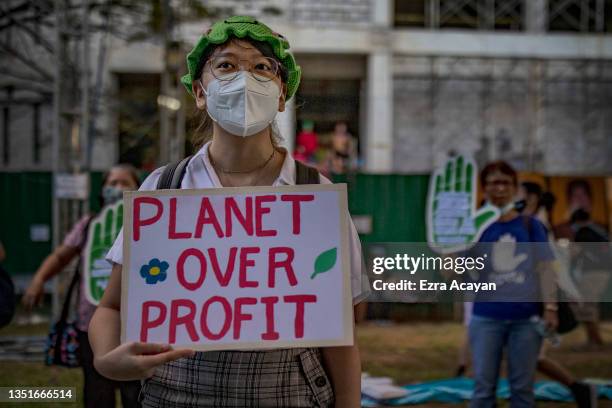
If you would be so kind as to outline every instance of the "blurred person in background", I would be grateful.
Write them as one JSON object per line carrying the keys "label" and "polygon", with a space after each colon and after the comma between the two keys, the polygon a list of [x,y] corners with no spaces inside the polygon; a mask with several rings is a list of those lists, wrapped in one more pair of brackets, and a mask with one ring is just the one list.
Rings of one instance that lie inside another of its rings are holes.
{"label": "blurred person in background", "polygon": [[[550,344],[548,341],[543,341],[538,358],[537,365],[537,370],[543,374],[567,387],[572,393],[579,408],[595,408],[597,405],[597,390],[594,385],[590,385],[576,379],[574,375],[564,367],[556,361],[548,357],[547,354]],[[551,194],[545,194],[542,188],[539,184],[532,182],[522,182],[520,190],[519,197],[525,204],[520,214],[534,217],[541,222],[547,228],[549,237],[551,236],[549,217],[554,203],[554,196]]]}
{"label": "blurred person in background", "polygon": [[[593,408],[597,406],[597,400],[596,387],[577,380],[574,375],[556,361],[546,356],[550,343],[543,340],[537,363],[537,371],[564,385],[571,391],[579,408]],[[520,187],[515,206],[524,215],[534,217],[547,228],[549,237],[551,235],[549,218],[555,200],[552,194],[544,192],[539,184],[532,182],[522,182]],[[469,344],[466,340],[460,349],[458,365],[456,376],[464,376],[470,363],[470,353]],[[471,302],[464,302],[464,325],[469,326],[473,307]]]}
{"label": "blurred person in background", "polygon": [[[604,228],[595,223],[591,218],[593,203],[593,195],[591,186],[587,180],[579,178],[571,180],[567,185],[566,196],[568,207],[568,220],[554,227],[554,234],[557,239],[564,239],[574,243],[571,247],[578,249],[576,234],[581,229],[580,242],[608,242],[608,237]],[[586,331],[587,339],[584,350],[598,350],[604,345],[599,328],[599,304],[590,300],[598,298],[597,293],[604,281],[607,282],[607,273],[600,270],[597,274],[594,270],[588,275],[589,279],[598,276],[598,284],[585,278],[582,273],[584,256],[573,257],[571,265],[571,274],[574,281],[579,288],[587,302],[573,304],[572,308],[578,321],[582,323]]]}
{"label": "blurred person in background", "polygon": [[357,160],[357,151],[355,141],[353,137],[348,131],[348,127],[346,123],[342,121],[335,123],[334,131],[331,136],[331,148],[326,157],[324,163],[324,171],[333,174],[341,174],[355,169]]}
{"label": "blurred person in background", "polygon": [[315,160],[314,154],[318,148],[318,136],[314,130],[314,122],[311,120],[304,120],[302,123],[302,129],[297,136],[296,148],[293,155],[295,159],[307,164],[313,163]]}
{"label": "blurred person in background", "polygon": [[[510,388],[510,407],[515,408],[534,407],[534,379],[542,338],[534,318],[546,325],[547,330],[555,331],[558,324],[557,305],[553,295],[550,278],[553,274],[554,255],[548,246],[543,246],[535,253],[517,244],[528,242],[548,242],[546,227],[532,216],[521,216],[515,208],[515,198],[518,190],[517,173],[509,164],[503,161],[488,163],[481,172],[480,179],[487,201],[500,210],[499,219],[486,228],[479,239],[480,243],[493,243],[491,253],[487,257],[487,266],[481,273],[480,280],[497,282],[495,294],[480,294],[476,296],[469,325],[469,339],[472,356],[475,386],[470,406],[474,408],[487,408],[496,406],[496,389],[502,360],[505,350],[508,362],[508,377]],[[514,250],[508,255],[512,258],[499,263],[497,248],[502,245],[501,251],[511,246]],[[540,299],[545,288],[544,313],[540,321],[540,303],[533,300]]]}
{"label": "blurred person in background", "polygon": [[573,309],[578,321],[582,323],[585,329],[587,337],[585,349],[590,350],[601,350],[604,344],[599,325],[599,305],[598,301],[608,285],[610,272],[609,268],[612,263],[610,256],[609,238],[605,229],[591,220],[590,213],[584,209],[579,208],[573,212],[570,220],[574,241],[573,248],[574,248],[571,265],[572,276],[578,287],[585,302],[573,304]]}
{"label": "blurred person in background", "polygon": [[[138,396],[140,389],[140,381],[119,382],[108,379],[100,375],[93,366],[93,355],[87,334],[88,326],[96,306],[88,301],[85,295],[85,279],[80,275],[77,317],[77,325],[84,381],[84,403],[87,408],[115,408],[115,389],[120,388],[123,408],[139,407]],[[43,262],[34,275],[22,298],[23,305],[27,311],[31,311],[33,307],[40,304],[44,295],[44,284],[63,270],[74,259],[80,256],[79,262],[86,260],[87,234],[90,221],[94,218],[96,214],[88,214],[80,219],[73,227],[60,246],[55,249]],[[113,204],[121,199],[124,191],[137,190],[139,186],[139,178],[136,170],[132,165],[120,164],[113,167],[103,176],[102,187],[99,197],[101,207]]]}
{"label": "blurred person in background", "polygon": [[[514,206],[516,210],[522,214],[536,217],[540,221],[546,226],[549,227],[548,219],[546,213],[541,211],[541,206],[542,188],[539,184],[532,182],[522,182],[520,186],[517,198]],[[460,377],[465,375],[470,365],[470,355],[469,340],[467,333],[458,352],[458,363],[455,376]],[[464,301],[463,304],[463,323],[467,330],[469,326],[472,315],[473,306],[473,302]],[[484,205],[486,200],[480,204]]]}
{"label": "blurred person in background", "polygon": [[[549,228],[549,232],[553,232],[552,223],[552,212],[557,200],[554,194],[549,191],[544,191],[540,199],[540,212],[545,212],[547,220],[548,221],[543,223]],[[554,239],[554,234],[550,237],[552,242]]]}
{"label": "blurred person in background", "polygon": [[566,193],[566,200],[568,209],[565,222],[554,226],[554,234],[557,239],[567,239],[574,242],[575,229],[572,226],[571,216],[576,210],[581,209],[590,214],[592,213],[592,199],[593,199],[591,187],[588,181],[584,179],[573,179],[567,184]]}
{"label": "blurred person in background", "polygon": [[519,202],[524,202],[524,207],[519,211],[523,214],[532,216],[539,220],[550,232],[551,228],[549,220],[549,215],[546,206],[544,206],[542,201],[544,193],[542,188],[538,183],[532,182],[522,182],[519,191]]}

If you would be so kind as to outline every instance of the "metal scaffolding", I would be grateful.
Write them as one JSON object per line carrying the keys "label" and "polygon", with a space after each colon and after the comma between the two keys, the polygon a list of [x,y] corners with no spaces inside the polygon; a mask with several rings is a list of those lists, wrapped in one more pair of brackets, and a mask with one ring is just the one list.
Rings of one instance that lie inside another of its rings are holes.
{"label": "metal scaffolding", "polygon": [[606,28],[605,12],[606,0],[395,0],[395,24],[435,29],[448,28],[457,28],[487,30],[530,30],[532,26],[530,22],[537,21],[537,26],[541,26],[546,31],[605,32]]}
{"label": "metal scaffolding", "polygon": [[522,10],[523,4],[523,0],[510,0],[501,2],[494,0],[430,0],[425,2],[427,3],[427,21],[426,26],[430,28],[453,27],[473,28],[480,29],[492,30],[499,26],[504,26],[510,29],[519,30],[523,25]]}
{"label": "metal scaffolding", "polygon": [[605,0],[551,0],[549,4],[549,28],[554,30],[557,27],[564,28],[575,31],[584,32],[601,32],[605,31],[605,23],[604,16]]}

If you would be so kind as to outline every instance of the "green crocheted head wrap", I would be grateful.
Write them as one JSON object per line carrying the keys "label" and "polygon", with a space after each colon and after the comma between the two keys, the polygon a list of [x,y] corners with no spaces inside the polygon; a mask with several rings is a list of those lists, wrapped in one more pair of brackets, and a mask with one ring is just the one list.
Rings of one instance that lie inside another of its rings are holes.
{"label": "green crocheted head wrap", "polygon": [[210,46],[224,44],[230,37],[241,38],[248,37],[256,41],[264,42],[270,45],[275,55],[287,71],[287,92],[286,99],[289,100],[296,92],[300,81],[301,69],[297,64],[293,56],[289,51],[289,42],[281,35],[273,31],[267,26],[251,17],[245,16],[235,16],[215,23],[199,40],[187,56],[188,73],[182,77],[181,81],[189,93],[193,96],[192,83],[195,78],[199,62]]}

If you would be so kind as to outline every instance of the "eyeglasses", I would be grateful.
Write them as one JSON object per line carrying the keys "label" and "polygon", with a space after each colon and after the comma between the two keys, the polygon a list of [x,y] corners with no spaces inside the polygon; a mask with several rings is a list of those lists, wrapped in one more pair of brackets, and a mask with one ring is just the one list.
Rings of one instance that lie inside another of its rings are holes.
{"label": "eyeglasses", "polygon": [[513,181],[507,180],[490,180],[492,181],[487,181],[485,182],[486,186],[503,187],[509,187],[515,184]]}
{"label": "eyeglasses", "polygon": [[275,59],[267,57],[258,57],[252,60],[242,60],[230,55],[216,56],[207,62],[210,71],[215,78],[222,81],[233,81],[239,74],[241,68],[251,73],[255,79],[261,82],[267,82],[279,77],[281,69],[280,63]]}

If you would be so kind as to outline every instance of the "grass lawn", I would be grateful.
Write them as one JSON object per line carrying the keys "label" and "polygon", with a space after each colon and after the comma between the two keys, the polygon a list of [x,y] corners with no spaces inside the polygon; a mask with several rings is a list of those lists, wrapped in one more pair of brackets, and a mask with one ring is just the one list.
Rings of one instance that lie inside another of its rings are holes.
{"label": "grass lawn", "polygon": [[[388,376],[393,378],[398,385],[451,377],[456,370],[458,349],[462,342],[465,331],[462,325],[455,323],[410,323],[388,326],[379,326],[374,323],[367,323],[358,327],[358,337],[363,366],[363,370],[374,376]],[[573,349],[584,341],[584,334],[581,328],[563,337],[559,348],[549,348],[548,356],[561,363],[577,377],[604,378],[612,378],[612,347],[608,346],[606,351],[596,352],[578,352]],[[612,322],[602,325],[602,332],[607,343],[612,343]],[[570,408],[575,404],[538,402],[538,407],[559,407]],[[462,406],[454,404],[428,404],[420,406],[441,407]],[[612,401],[600,401],[599,408],[612,407]],[[510,407],[505,401],[497,406]]]}
{"label": "grass lawn", "polygon": [[[81,390],[83,385],[82,380],[82,373],[79,368],[71,369],[45,366],[43,363],[7,361],[0,361],[0,387],[15,386],[57,386],[76,387],[77,403],[0,403],[1,407],[14,407],[18,408],[33,407],[38,408],[43,407],[56,407],[83,406],[83,398]],[[46,335],[48,328],[48,324],[43,323],[34,325],[20,325],[12,324],[0,330],[0,336],[17,335]]]}
{"label": "grass lawn", "polygon": [[[402,384],[451,377],[456,367],[457,351],[464,335],[464,328],[458,323],[409,323],[387,326],[381,326],[374,323],[368,323],[358,326],[357,334],[363,362],[364,371],[376,376],[391,376],[398,384]],[[78,404],[45,404],[44,407],[66,407],[71,405],[82,406],[82,377],[80,369],[65,369],[45,366],[41,363],[15,362],[0,362],[0,386],[51,386],[56,385],[77,387]],[[577,330],[564,338],[561,345],[558,349],[551,348],[549,355],[570,369],[577,377],[588,377],[612,378],[612,347],[603,352],[578,352],[573,349],[583,341],[583,330]],[[46,324],[29,326],[20,326],[12,325],[0,330],[0,335],[45,335],[47,328]],[[612,323],[605,323],[602,328],[606,341],[612,344]],[[558,407],[569,408],[574,404],[539,403],[537,407]],[[27,407],[40,407],[44,404],[20,404],[2,404],[2,406]],[[612,407],[612,403],[602,400],[599,407]],[[451,407],[444,404],[426,404],[427,407]],[[502,402],[501,407],[510,406]]]}

